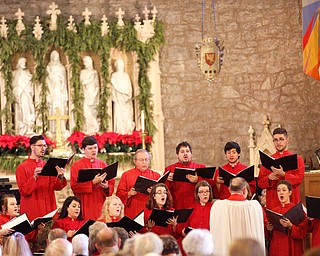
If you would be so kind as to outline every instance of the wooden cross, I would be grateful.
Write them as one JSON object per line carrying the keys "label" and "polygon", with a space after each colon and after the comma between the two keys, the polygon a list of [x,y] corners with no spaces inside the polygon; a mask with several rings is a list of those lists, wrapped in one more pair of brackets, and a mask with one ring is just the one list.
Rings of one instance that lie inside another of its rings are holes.
{"label": "wooden cross", "polygon": [[51,120],[56,121],[56,142],[57,148],[61,148],[62,147],[61,130],[61,120],[68,120],[69,118],[69,116],[67,115],[61,115],[61,112],[59,107],[58,107],[54,110],[56,110],[55,115],[51,116],[48,117],[48,120]]}
{"label": "wooden cross", "polygon": [[91,24],[90,20],[90,16],[92,13],[87,9],[89,8],[85,8],[85,10],[86,11],[82,12],[82,16],[84,16],[84,20],[85,20],[84,24],[86,25],[90,25]]}
{"label": "wooden cross", "polygon": [[22,12],[20,8],[19,8],[17,12],[15,13],[15,17],[16,15],[18,20],[22,20],[22,17],[25,15],[24,12]]}

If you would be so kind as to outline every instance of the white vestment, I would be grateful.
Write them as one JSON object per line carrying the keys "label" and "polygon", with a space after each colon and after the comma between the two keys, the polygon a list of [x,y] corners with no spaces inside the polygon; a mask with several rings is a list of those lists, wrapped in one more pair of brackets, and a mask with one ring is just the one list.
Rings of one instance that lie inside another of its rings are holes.
{"label": "white vestment", "polygon": [[211,209],[210,216],[210,231],[213,235],[214,249],[214,255],[219,256],[227,256],[230,244],[236,239],[243,238],[251,238],[257,240],[261,245],[264,251],[265,249],[264,222],[263,217],[263,209],[257,200],[249,201],[234,201],[225,199],[227,200],[219,200],[214,203]]}

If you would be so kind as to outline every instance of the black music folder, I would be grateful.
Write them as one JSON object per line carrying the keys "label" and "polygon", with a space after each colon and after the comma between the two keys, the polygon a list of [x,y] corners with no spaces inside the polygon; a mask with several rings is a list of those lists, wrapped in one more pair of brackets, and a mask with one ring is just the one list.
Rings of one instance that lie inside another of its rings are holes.
{"label": "black music folder", "polygon": [[85,182],[93,180],[96,175],[99,174],[107,173],[107,175],[105,179],[105,181],[107,181],[117,176],[118,162],[115,162],[109,165],[104,168],[97,168],[81,169],[79,170],[77,182],[82,183],[80,182]]}
{"label": "black music folder", "polygon": [[297,155],[298,154],[294,154],[281,157],[276,159],[270,156],[259,150],[259,153],[262,166],[263,166],[269,170],[272,171],[271,168],[272,166],[276,168],[280,168],[280,164],[282,166],[283,170],[283,171],[287,172],[286,171],[294,170],[298,168]]}
{"label": "black music folder", "polygon": [[190,183],[190,182],[186,177],[186,175],[190,174],[192,175],[196,175],[196,173],[195,169],[184,168],[180,168],[176,167],[174,171],[173,180],[174,181],[186,182]]}
{"label": "black music folder", "polygon": [[254,180],[254,165],[252,165],[241,171],[237,174],[233,174],[231,173],[219,166],[219,177],[222,177],[226,186],[229,186],[231,179],[235,178],[236,177],[240,177],[244,178],[247,182],[252,182],[250,181]]}
{"label": "black music folder", "polygon": [[58,211],[58,207],[57,209],[41,217],[39,217],[35,219],[31,222],[31,225],[35,228],[36,228],[42,223],[46,223],[53,219],[53,218],[57,212]]}
{"label": "black music folder", "polygon": [[269,222],[273,225],[274,229],[286,234],[287,232],[287,228],[283,227],[280,222],[280,219],[282,219],[286,218],[290,220],[292,224],[297,225],[301,223],[305,218],[305,212],[304,212],[302,203],[300,202],[285,213],[283,214],[277,213],[271,210],[267,209],[265,210],[268,221]]}
{"label": "black music folder", "polygon": [[57,169],[56,171],[56,166],[58,166],[61,168],[65,168],[66,165],[70,163],[75,154],[73,154],[68,158],[49,158],[45,165],[42,169],[39,175],[46,176],[57,176],[58,174]]}
{"label": "black music folder", "polygon": [[180,223],[184,223],[187,221],[191,214],[193,210],[193,208],[188,208],[186,209],[172,210],[167,210],[153,209],[151,214],[148,219],[149,220],[153,220],[157,226],[167,227],[169,225],[166,223],[169,218],[177,217],[178,216],[177,222]]}
{"label": "black music folder", "polygon": [[95,224],[95,221],[91,219],[87,220],[75,233],[74,236],[75,236],[79,234],[84,234],[88,236],[89,238],[89,228],[94,222]]}
{"label": "black music folder", "polygon": [[306,200],[307,216],[311,218],[315,218],[320,219],[320,197],[310,196],[306,196]]}
{"label": "black music folder", "polygon": [[144,194],[149,195],[147,189],[159,183],[166,183],[166,181],[170,173],[169,171],[168,171],[157,180],[153,180],[142,176],[138,176],[135,183],[133,187],[134,187],[136,191]]}
{"label": "black music folder", "polygon": [[131,219],[126,216],[124,216],[120,221],[116,222],[107,223],[107,226],[110,227],[120,227],[124,228],[129,234],[130,231],[134,232],[138,232],[144,227],[137,222]]}
{"label": "black music folder", "polygon": [[196,168],[195,170],[198,176],[199,176],[205,179],[211,179],[213,178],[215,173],[216,167],[199,167],[201,168]]}
{"label": "black music folder", "polygon": [[12,219],[8,222],[2,225],[1,228],[4,229],[12,229],[16,232],[19,232],[25,235],[29,233],[34,230],[34,228],[31,224],[25,212],[24,214],[23,214]]}

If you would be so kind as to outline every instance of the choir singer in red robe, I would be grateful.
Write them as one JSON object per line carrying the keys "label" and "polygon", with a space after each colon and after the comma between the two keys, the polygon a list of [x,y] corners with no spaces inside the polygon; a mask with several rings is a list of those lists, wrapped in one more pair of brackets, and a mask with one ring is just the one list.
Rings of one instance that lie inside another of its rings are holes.
{"label": "choir singer in red robe", "polygon": [[77,182],[79,170],[83,169],[98,168],[103,168],[107,166],[106,162],[97,159],[98,150],[98,146],[97,141],[93,136],[88,136],[83,139],[82,144],[82,148],[84,151],[84,156],[82,159],[78,160],[72,164],[71,169],[70,184],[73,191],[74,195],[80,199],[82,203],[81,208],[84,218],[89,219],[96,220],[99,218],[103,204],[105,200],[105,197],[112,195],[114,190],[114,186],[115,180],[104,181],[107,173],[101,174],[97,174],[92,181],[90,181],[79,183]]}
{"label": "choir singer in red robe", "polygon": [[150,155],[147,150],[142,149],[138,149],[135,154],[134,159],[135,168],[129,170],[123,173],[120,179],[116,194],[121,200],[125,206],[125,215],[130,218],[133,219],[143,210],[148,199],[148,195],[143,194],[136,191],[133,187],[139,175],[151,179],[156,180],[160,178],[160,174],[154,171],[149,168],[150,164]]}
{"label": "choir singer in red robe", "polygon": [[62,190],[67,184],[67,180],[64,176],[65,170],[57,166],[56,169],[58,173],[57,177],[49,176],[42,176],[38,175],[41,171],[46,162],[41,159],[45,154],[47,146],[44,137],[41,135],[37,135],[30,138],[30,142],[31,154],[28,159],[21,163],[16,170],[16,177],[17,183],[21,197],[20,202],[20,213],[27,213],[29,219],[32,220],[40,216],[43,216],[57,208],[55,195],[54,191]]}
{"label": "choir singer in red robe", "polygon": [[[302,157],[298,155],[297,161],[298,161],[297,165],[298,167],[297,169],[284,172],[282,167],[278,168],[272,167],[272,172],[261,165],[258,180],[258,186],[263,189],[266,189],[266,208],[272,209],[280,204],[277,193],[277,183],[281,180],[286,180],[290,182],[292,186],[291,202],[295,204],[300,203],[300,192],[299,187],[302,182],[304,178],[304,173],[305,169],[304,165],[304,161]],[[289,141],[288,135],[286,129],[277,127],[273,132],[273,142],[277,152],[270,156],[274,158],[278,158],[289,155],[292,155],[293,153],[287,150],[287,148]]]}
{"label": "choir singer in red robe", "polygon": [[176,150],[176,154],[179,162],[172,164],[165,168],[165,173],[170,170],[170,173],[167,180],[167,184],[172,195],[173,199],[173,207],[176,209],[191,208],[194,203],[196,203],[194,198],[194,194],[196,183],[201,179],[196,175],[188,175],[186,176],[190,183],[177,181],[173,181],[173,177],[174,171],[176,167],[180,168],[184,168],[193,169],[198,168],[205,167],[205,165],[196,163],[192,161],[192,147],[187,141],[183,141],[177,145]]}

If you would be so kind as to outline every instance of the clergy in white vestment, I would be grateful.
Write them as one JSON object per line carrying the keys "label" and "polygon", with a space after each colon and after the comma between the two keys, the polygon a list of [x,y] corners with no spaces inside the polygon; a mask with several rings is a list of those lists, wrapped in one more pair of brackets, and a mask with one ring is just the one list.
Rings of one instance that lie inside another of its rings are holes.
{"label": "clergy in white vestment", "polygon": [[235,239],[244,238],[251,238],[257,240],[265,251],[264,221],[263,218],[263,209],[257,200],[247,200],[247,187],[246,189],[247,182],[242,178],[237,177],[231,180],[229,188],[231,195],[228,199],[216,201],[211,208],[210,217],[210,232],[212,233],[214,245],[214,255],[219,256],[227,256],[229,253],[229,246]]}

